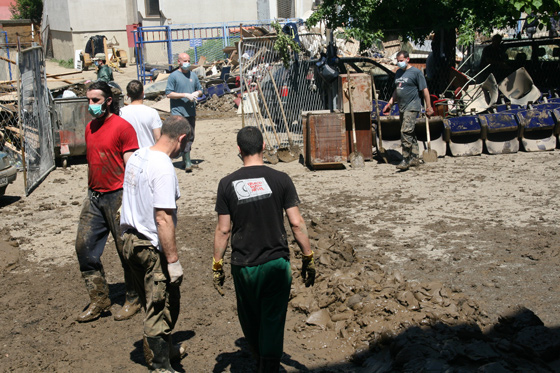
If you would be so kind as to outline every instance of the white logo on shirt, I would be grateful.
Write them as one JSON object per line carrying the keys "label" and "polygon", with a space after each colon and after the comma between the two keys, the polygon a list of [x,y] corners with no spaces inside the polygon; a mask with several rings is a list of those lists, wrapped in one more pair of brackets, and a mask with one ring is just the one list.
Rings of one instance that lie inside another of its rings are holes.
{"label": "white logo on shirt", "polygon": [[236,193],[238,199],[238,203],[242,204],[250,202],[267,198],[271,196],[272,192],[269,186],[264,178],[258,178],[254,179],[249,179],[233,181],[232,185]]}

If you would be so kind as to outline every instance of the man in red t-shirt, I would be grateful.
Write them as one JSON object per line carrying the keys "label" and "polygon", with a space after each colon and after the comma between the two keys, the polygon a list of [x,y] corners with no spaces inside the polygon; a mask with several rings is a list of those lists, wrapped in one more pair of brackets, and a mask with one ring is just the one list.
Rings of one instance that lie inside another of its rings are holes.
{"label": "man in red t-shirt", "polygon": [[138,296],[133,286],[130,270],[123,257],[123,242],[120,227],[119,211],[122,201],[122,192],[126,162],[138,147],[136,132],[131,124],[118,116],[119,110],[118,101],[113,99],[111,88],[107,83],[99,81],[94,83],[86,90],[89,103],[88,111],[94,118],[86,127],[85,136],[88,167],[88,196],[84,201],[80,217],[75,247],[80,267],[90,298],[90,304],[77,318],[77,322],[87,322],[99,318],[101,314],[110,310],[109,290],[100,258],[110,231],[112,235],[124,270],[126,297],[124,305],[114,316],[116,320],[125,320],[133,316],[141,307]]}

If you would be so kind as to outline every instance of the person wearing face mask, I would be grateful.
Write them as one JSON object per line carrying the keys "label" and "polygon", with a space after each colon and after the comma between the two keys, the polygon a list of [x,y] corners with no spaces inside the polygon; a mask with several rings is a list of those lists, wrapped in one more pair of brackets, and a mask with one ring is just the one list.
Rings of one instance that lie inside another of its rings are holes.
{"label": "person wearing face mask", "polygon": [[123,241],[121,236],[119,210],[121,206],[125,166],[129,158],[138,147],[137,135],[131,124],[119,117],[118,102],[113,99],[111,87],[106,82],[96,81],[88,87],[86,95],[89,102],[88,110],[94,119],[87,124],[85,132],[86,150],[86,157],[88,165],[88,193],[83,203],[78,225],[75,247],[80,269],[90,298],[90,304],[77,318],[78,323],[93,321],[111,309],[108,287],[101,259],[109,233],[112,234],[124,272],[126,294],[124,306],[113,316],[117,321],[129,319],[141,309],[140,301],[132,283],[131,271],[123,256]]}
{"label": "person wearing face mask", "polygon": [[180,196],[177,177],[171,159],[177,157],[184,149],[191,131],[190,126],[183,116],[170,116],[165,121],[161,129],[161,136],[153,146],[139,149],[131,157],[126,167],[123,188],[123,205],[120,223],[124,236],[124,254],[133,274],[134,284],[145,312],[144,327],[144,353],[149,369],[161,372],[175,372],[170,364],[170,359],[179,359],[185,355],[185,347],[173,346],[171,333],[176,323],[180,309],[180,286],[183,276],[183,270],[179,260],[175,236],[177,217],[177,208],[176,201]]}
{"label": "person wearing face mask", "polygon": [[95,66],[98,68],[97,73],[97,81],[103,81],[107,83],[114,80],[111,68],[106,64],[106,58],[105,53],[96,53],[93,59]]}
{"label": "person wearing face mask", "polygon": [[416,167],[420,165],[418,142],[415,133],[415,124],[418,114],[421,110],[422,103],[419,93],[422,95],[424,100],[427,104],[426,114],[430,117],[433,113],[429,92],[425,78],[421,71],[414,67],[409,65],[410,58],[408,52],[404,51],[400,51],[397,55],[397,64],[399,68],[395,75],[395,89],[391,98],[383,110],[384,115],[389,114],[395,101],[398,103],[401,123],[401,143],[403,160],[396,168],[400,170],[406,170],[410,167]]}
{"label": "person wearing face mask", "polygon": [[195,135],[196,102],[197,98],[202,95],[202,87],[197,75],[190,70],[190,56],[186,53],[179,53],[178,58],[179,69],[170,74],[168,79],[165,93],[170,100],[171,115],[179,115],[186,118],[192,128],[192,133],[183,154],[183,160],[186,172],[192,172],[192,169],[197,166],[192,164],[190,154]]}

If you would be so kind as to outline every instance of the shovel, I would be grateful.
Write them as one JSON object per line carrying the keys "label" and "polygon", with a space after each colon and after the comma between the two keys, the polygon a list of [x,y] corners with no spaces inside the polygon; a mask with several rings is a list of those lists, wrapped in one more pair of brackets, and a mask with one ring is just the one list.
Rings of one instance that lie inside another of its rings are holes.
{"label": "shovel", "polygon": [[[285,159],[289,159],[291,158],[294,160],[299,159],[299,155],[302,153],[300,147],[294,144],[292,137],[283,107],[280,95],[276,85],[275,80],[270,70],[268,70],[269,75],[273,85],[278,101],[279,105],[282,115],[288,139],[289,144],[288,151],[284,151],[284,154],[281,156]],[[284,160],[284,162],[289,162],[289,160]]]}
{"label": "shovel", "polygon": [[[427,115],[425,115],[426,126],[427,144],[427,148],[423,153],[422,157],[423,157],[424,162],[436,162],[438,157],[437,152],[436,150],[432,150],[431,147],[430,128],[429,123],[429,119]],[[426,111],[427,109],[427,102],[425,102]]]}
{"label": "shovel", "polygon": [[269,119],[278,145],[278,148],[276,153],[278,158],[283,162],[291,162],[299,158],[299,153],[297,156],[293,156],[288,148],[284,147],[280,147],[281,142],[277,133],[274,122],[272,121],[270,111],[259,81],[257,79],[257,86],[259,91]]}
{"label": "shovel", "polygon": [[374,99],[375,99],[376,111],[377,125],[379,137],[378,155],[380,156],[384,163],[389,163],[387,153],[382,144],[382,131],[380,117],[379,107],[375,84],[373,75],[372,77],[371,75],[372,80],[372,84]]}
{"label": "shovel", "polygon": [[272,164],[276,164],[279,162],[277,154],[272,150],[266,129],[264,126],[263,119],[260,113],[259,109],[254,102],[253,98],[251,94],[246,80],[244,80],[247,91],[251,104],[253,111],[255,111],[257,115],[257,121],[260,125],[260,129],[264,134],[266,139],[265,150],[263,154],[266,159]]}
{"label": "shovel", "polygon": [[357,145],[355,124],[353,108],[352,94],[351,90],[352,88],[350,82],[350,74],[348,71],[347,76],[347,80],[348,88],[346,92],[348,96],[349,101],[349,105],[351,116],[352,125],[353,145],[353,151],[350,155],[350,161],[352,169],[359,168],[365,168],[364,158],[362,154],[357,150]]}

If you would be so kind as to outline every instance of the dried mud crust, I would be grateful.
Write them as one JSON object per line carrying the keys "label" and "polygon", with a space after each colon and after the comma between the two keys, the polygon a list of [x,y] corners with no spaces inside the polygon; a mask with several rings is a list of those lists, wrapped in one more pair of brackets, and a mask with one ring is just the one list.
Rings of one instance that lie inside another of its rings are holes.
{"label": "dried mud crust", "polygon": [[[301,263],[299,250],[292,250],[291,264],[294,276],[285,337],[285,354],[282,361],[285,371],[376,371],[380,372],[461,369],[496,369],[536,371],[553,371],[560,346],[558,330],[546,328],[537,316],[529,310],[520,309],[512,316],[493,324],[482,307],[458,289],[435,280],[427,282],[411,281],[400,271],[385,271],[380,264],[387,260],[379,253],[363,259],[336,229],[317,218],[308,218],[310,239],[315,252],[318,276],[314,287],[305,288],[299,273]],[[130,371],[145,371],[141,344],[142,316],[138,315],[129,321],[117,322],[109,316],[88,324],[75,323],[74,318],[88,302],[76,265],[42,267],[22,257],[12,268],[3,271],[0,293],[2,307],[0,332],[3,349],[0,359],[3,371]],[[180,217],[178,225],[189,229],[180,230],[177,239],[189,245],[179,253],[186,273],[182,287],[181,314],[174,334],[176,340],[186,340],[189,355],[175,368],[181,371],[252,371],[255,366],[244,340],[237,320],[233,284],[226,265],[225,297],[221,297],[213,290],[207,252],[198,248],[211,248],[215,216]],[[114,244],[109,242],[103,259],[109,280],[114,313],[124,301],[124,287]],[[229,263],[229,250],[225,263]]]}

